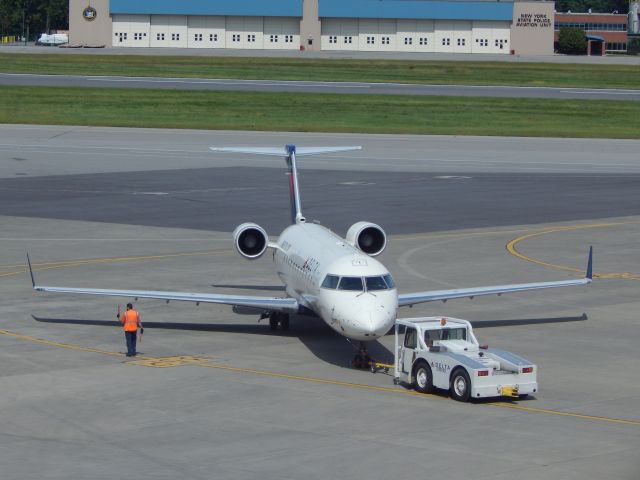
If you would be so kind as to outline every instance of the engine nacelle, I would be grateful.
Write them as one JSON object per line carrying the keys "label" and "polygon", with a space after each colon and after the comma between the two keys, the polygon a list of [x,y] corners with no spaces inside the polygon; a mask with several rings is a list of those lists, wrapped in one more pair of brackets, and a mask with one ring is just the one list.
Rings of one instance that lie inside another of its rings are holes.
{"label": "engine nacelle", "polygon": [[351,226],[348,231],[346,236],[346,240],[360,250],[370,256],[376,256],[383,252],[386,246],[386,234],[380,226],[369,222],[358,222]]}
{"label": "engine nacelle", "polygon": [[256,259],[262,256],[268,247],[268,236],[265,230],[255,223],[244,223],[235,228],[233,233],[234,245],[237,252],[242,256],[248,259]]}

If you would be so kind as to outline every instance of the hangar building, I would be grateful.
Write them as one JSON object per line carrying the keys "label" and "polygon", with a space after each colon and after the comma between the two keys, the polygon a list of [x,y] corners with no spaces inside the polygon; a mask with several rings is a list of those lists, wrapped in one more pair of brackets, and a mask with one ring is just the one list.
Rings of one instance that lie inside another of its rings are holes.
{"label": "hangar building", "polygon": [[554,1],[448,0],[133,0],[70,0],[70,43],[114,47],[156,47],[312,50],[432,52],[455,53],[489,53],[543,55],[553,54]]}

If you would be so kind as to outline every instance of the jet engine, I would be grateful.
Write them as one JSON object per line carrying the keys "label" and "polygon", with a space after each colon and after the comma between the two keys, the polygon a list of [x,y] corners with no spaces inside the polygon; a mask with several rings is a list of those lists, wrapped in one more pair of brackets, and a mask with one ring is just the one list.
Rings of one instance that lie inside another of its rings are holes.
{"label": "jet engine", "polygon": [[378,225],[368,222],[358,222],[351,226],[348,231],[346,236],[346,240],[360,250],[370,256],[377,256],[386,248],[386,235],[383,229]]}
{"label": "jet engine", "polygon": [[266,250],[268,245],[268,236],[264,229],[255,223],[244,223],[235,228],[233,233],[234,245],[237,252],[242,256],[248,259],[256,259],[262,256]]}

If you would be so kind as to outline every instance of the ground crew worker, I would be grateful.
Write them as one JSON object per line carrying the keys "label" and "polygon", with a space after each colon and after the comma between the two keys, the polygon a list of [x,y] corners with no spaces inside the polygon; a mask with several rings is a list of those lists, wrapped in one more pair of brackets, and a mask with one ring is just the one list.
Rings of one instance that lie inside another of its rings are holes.
{"label": "ground crew worker", "polygon": [[125,334],[127,349],[126,357],[136,356],[136,340],[138,328],[143,332],[141,320],[139,313],[133,309],[133,304],[128,303],[126,307],[126,311],[118,318],[123,327]]}

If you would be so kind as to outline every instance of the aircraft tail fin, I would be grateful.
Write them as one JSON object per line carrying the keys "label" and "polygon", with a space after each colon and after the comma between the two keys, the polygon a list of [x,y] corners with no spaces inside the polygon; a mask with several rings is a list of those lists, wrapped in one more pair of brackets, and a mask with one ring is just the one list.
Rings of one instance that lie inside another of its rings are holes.
{"label": "aircraft tail fin", "polygon": [[292,223],[304,223],[305,219],[302,213],[301,208],[296,161],[296,156],[308,156],[349,151],[360,150],[362,146],[312,147],[297,147],[294,145],[286,145],[284,149],[268,147],[210,147],[210,150],[216,152],[241,153],[274,156],[284,155],[287,163],[289,176]]}
{"label": "aircraft tail fin", "polygon": [[35,288],[36,286],[32,266],[30,260],[29,254],[27,252],[27,262],[31,280],[32,284],[32,287]]}

